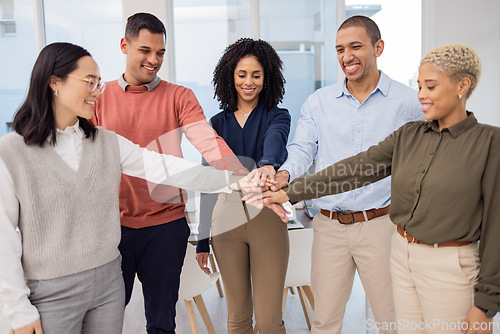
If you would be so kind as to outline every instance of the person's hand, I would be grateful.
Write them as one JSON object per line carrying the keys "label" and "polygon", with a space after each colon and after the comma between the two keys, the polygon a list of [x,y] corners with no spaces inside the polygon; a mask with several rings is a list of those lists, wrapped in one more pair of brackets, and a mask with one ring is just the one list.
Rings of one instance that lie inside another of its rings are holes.
{"label": "person's hand", "polygon": [[263,206],[265,206],[272,210],[277,215],[278,215],[283,222],[283,223],[287,223],[289,219],[287,215],[288,214],[291,212],[286,211],[282,205],[274,203],[270,204],[266,204]]}
{"label": "person's hand", "polygon": [[233,189],[234,190],[240,190],[248,192],[254,192],[258,191],[259,192],[261,191],[260,182],[260,176],[259,169],[255,169],[246,175],[245,177],[240,178],[239,177],[237,182],[234,182],[229,184],[229,188]]}
{"label": "person's hand", "polygon": [[39,319],[28,325],[14,330],[14,333],[17,334],[43,334],[43,332],[40,319]]}
{"label": "person's hand", "polygon": [[263,191],[267,190],[267,184],[272,183],[270,184],[274,184],[276,172],[274,166],[270,165],[266,165],[257,169],[259,174],[260,174],[260,185]]}
{"label": "person's hand", "polygon": [[201,252],[196,254],[196,259],[200,268],[208,275],[212,272],[211,271],[207,264],[208,260],[209,254],[208,252]]}
{"label": "person's hand", "polygon": [[[488,318],[484,312],[475,306],[473,306],[466,317],[464,321],[467,325],[466,329],[462,329],[462,334],[491,334],[493,326],[492,324],[493,318]],[[462,325],[465,327],[465,324]]]}
{"label": "person's hand", "polygon": [[269,205],[274,203],[278,203],[278,204],[287,202],[289,199],[288,195],[282,190],[276,191],[266,191],[261,194],[257,193],[250,193],[245,195],[242,199],[247,203],[252,205],[260,209],[265,205]]}
{"label": "person's hand", "polygon": [[277,172],[274,179],[274,184],[270,186],[270,190],[275,191],[287,186],[289,181],[290,175],[288,171],[284,170]]}
{"label": "person's hand", "polygon": [[284,203],[290,200],[288,196],[284,190],[281,189],[277,191],[267,191],[262,194],[262,197],[264,205],[267,205],[273,203]]}

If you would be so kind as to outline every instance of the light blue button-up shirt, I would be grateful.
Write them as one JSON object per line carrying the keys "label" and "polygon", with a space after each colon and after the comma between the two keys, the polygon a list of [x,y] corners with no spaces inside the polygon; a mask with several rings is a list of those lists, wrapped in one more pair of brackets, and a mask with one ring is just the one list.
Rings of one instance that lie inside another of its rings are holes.
{"label": "light blue button-up shirt", "polygon": [[[287,170],[290,174],[290,181],[300,176],[307,171],[315,159],[315,173],[343,159],[359,153],[378,143],[405,123],[424,119],[420,104],[417,98],[417,92],[402,84],[391,79],[381,71],[380,78],[377,86],[362,104],[348,92],[345,81],[319,89],[310,95],[302,107],[293,142],[288,145],[288,157],[285,163],[281,166],[280,170]],[[334,211],[341,210],[359,211],[384,207],[390,204],[390,176],[375,183],[337,195],[327,196],[315,200],[315,205],[320,208]]]}

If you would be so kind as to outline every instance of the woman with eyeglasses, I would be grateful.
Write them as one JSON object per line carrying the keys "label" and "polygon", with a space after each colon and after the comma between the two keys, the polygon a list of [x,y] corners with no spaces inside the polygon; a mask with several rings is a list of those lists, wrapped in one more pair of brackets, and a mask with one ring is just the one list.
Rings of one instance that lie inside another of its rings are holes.
{"label": "woman with eyeglasses", "polygon": [[227,191],[227,173],[170,156],[160,154],[143,149],[115,133],[93,126],[89,120],[94,114],[95,103],[103,89],[98,66],[87,50],[69,43],[53,43],[42,50],[34,66],[27,97],[15,115],[13,125],[15,131],[0,138],[0,251],[2,262],[0,273],[0,296],[5,302],[4,314],[9,318],[16,333],[74,334],[81,333],[121,333],[125,298],[118,247],[120,236],[118,189],[122,173],[150,181],[203,192]]}

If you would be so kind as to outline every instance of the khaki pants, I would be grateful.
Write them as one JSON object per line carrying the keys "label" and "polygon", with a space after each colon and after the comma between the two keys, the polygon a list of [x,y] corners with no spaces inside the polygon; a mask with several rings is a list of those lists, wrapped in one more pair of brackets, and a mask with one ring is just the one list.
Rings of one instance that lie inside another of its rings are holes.
{"label": "khaki pants", "polygon": [[285,328],[282,319],[282,302],[285,278],[288,264],[289,246],[287,226],[269,209],[258,210],[248,205],[248,211],[251,221],[247,219],[242,202],[238,193],[231,194],[221,194],[213,212],[212,239],[212,244],[222,277],[226,298],[228,317],[228,334],[252,334],[252,315],[254,311],[260,334],[274,334],[285,333]]}
{"label": "khaki pants", "polygon": [[[314,319],[312,333],[340,334],[346,305],[351,293],[355,270],[357,269],[368,299],[377,322],[395,322],[389,264],[391,236],[394,230],[394,225],[387,215],[364,222],[355,223],[349,225],[341,224],[336,220],[331,220],[320,213],[313,218],[314,238],[312,253],[312,261],[311,284],[315,302]],[[394,331],[380,331],[380,333],[396,332]]]}
{"label": "khaki pants", "polygon": [[393,234],[391,257],[391,270],[398,331],[398,333],[460,333],[460,325],[473,305],[473,287],[479,271],[478,243],[457,247],[444,247],[436,248],[432,246],[409,243],[397,232]]}

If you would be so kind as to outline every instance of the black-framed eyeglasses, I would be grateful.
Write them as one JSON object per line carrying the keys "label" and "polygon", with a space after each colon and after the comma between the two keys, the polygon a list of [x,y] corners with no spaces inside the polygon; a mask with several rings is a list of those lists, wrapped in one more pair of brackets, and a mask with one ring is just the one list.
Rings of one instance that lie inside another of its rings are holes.
{"label": "black-framed eyeglasses", "polygon": [[92,77],[90,78],[85,78],[70,74],[68,74],[68,76],[82,80],[87,82],[88,86],[88,88],[87,86],[89,92],[94,92],[97,88],[99,92],[99,93],[103,93],[104,90],[106,85],[105,82],[101,82],[101,81],[97,79]]}

